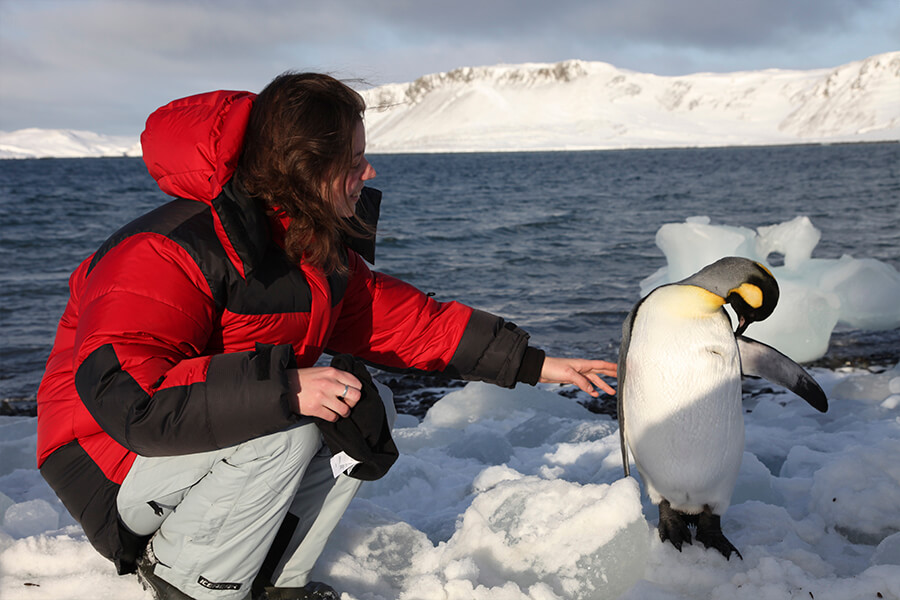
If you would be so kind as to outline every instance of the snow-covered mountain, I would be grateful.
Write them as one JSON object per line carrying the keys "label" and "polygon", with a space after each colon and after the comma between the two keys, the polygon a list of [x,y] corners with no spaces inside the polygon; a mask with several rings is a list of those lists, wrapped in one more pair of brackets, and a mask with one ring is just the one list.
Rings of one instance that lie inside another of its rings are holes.
{"label": "snow-covered mountain", "polygon": [[28,128],[10,132],[0,132],[0,158],[41,158],[52,157],[65,158],[115,156],[141,156],[142,150],[137,136],[109,136],[88,131]]}
{"label": "snow-covered mountain", "polygon": [[622,70],[605,63],[574,60],[553,64],[531,64],[457,69],[451,72],[425,76],[410,84],[387,85],[364,92],[368,103],[367,123],[369,152],[473,151],[751,145],[768,144],[900,140],[900,52],[891,52],[831,69],[803,71],[770,70],[719,74],[707,73],[668,77]]}
{"label": "snow-covered mountain", "polygon": [[[755,145],[900,140],[900,51],[878,55],[834,68],[803,71],[769,70],[728,73],[703,73],[674,77],[627,71],[605,63],[573,60],[552,64],[535,63],[464,68],[424,76],[411,83],[390,84],[366,90],[368,147],[370,153],[489,151]],[[85,131],[26,129],[10,133],[0,132],[0,158],[141,155],[138,137],[105,136]]]}

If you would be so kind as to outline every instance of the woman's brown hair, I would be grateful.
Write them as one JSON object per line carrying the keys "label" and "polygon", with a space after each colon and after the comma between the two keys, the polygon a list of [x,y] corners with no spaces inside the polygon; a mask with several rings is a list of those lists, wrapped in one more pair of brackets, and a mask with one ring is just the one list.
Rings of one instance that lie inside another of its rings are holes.
{"label": "woman's brown hair", "polygon": [[361,96],[345,84],[325,74],[289,72],[276,77],[254,100],[236,173],[237,180],[251,197],[263,202],[268,212],[283,211],[291,218],[285,240],[285,251],[294,262],[306,261],[327,273],[344,271],[346,267],[341,259],[341,233],[355,235],[346,220],[337,215],[330,198],[332,181],[349,170],[353,160],[352,140],[355,127],[363,118],[365,103]]}

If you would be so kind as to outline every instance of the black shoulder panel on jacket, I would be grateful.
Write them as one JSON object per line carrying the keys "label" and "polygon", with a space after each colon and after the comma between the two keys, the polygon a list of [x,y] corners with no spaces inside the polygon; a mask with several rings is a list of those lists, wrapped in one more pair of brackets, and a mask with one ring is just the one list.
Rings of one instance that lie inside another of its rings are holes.
{"label": "black shoulder panel on jacket", "polygon": [[[216,305],[233,313],[251,315],[309,311],[311,307],[311,292],[304,274],[293,265],[278,246],[266,239],[259,244],[261,255],[246,279],[242,277],[230,260],[216,233],[211,207],[201,202],[182,199],[176,199],[136,219],[112,235],[94,255],[89,271],[113,248],[127,238],[143,233],[157,233],[180,245],[196,264],[206,279]],[[342,297],[347,281],[330,281],[335,302]]]}
{"label": "black shoulder panel on jacket", "polygon": [[95,254],[89,268],[89,272],[113,248],[127,238],[142,233],[156,233],[171,238],[176,230],[186,227],[197,230],[198,226],[195,220],[211,222],[209,207],[201,202],[180,199],[176,199],[141,216],[122,227],[108,238],[101,246]]}
{"label": "black shoulder panel on jacket", "polygon": [[138,218],[121,228],[106,240],[95,254],[89,267],[89,272],[116,246],[130,237],[145,233],[154,233],[165,237],[180,245],[199,267],[212,291],[214,301],[221,309],[227,305],[227,296],[222,289],[222,282],[228,278],[237,276],[236,271],[227,264],[227,256],[215,233],[210,207],[202,202],[180,199],[175,199]]}

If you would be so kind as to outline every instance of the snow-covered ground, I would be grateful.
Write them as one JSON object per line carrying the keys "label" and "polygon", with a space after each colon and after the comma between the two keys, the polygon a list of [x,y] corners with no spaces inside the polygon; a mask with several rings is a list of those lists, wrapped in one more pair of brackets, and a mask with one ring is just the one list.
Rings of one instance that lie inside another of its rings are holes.
{"label": "snow-covered ground", "polygon": [[[313,575],[344,591],[343,600],[578,600],[582,599],[673,600],[702,599],[805,600],[900,599],[900,364],[868,369],[811,370],[829,398],[830,410],[822,415],[795,396],[758,379],[744,381],[746,448],[731,506],[723,517],[723,530],[745,558],[729,560],[697,544],[680,551],[660,542],[654,529],[657,515],[636,478],[623,478],[616,420],[590,411],[552,386],[501,389],[477,382],[447,393],[419,420],[401,414],[394,435],[402,456],[382,480],[365,484],[332,537]],[[808,353],[833,320],[800,318],[825,303],[835,319],[872,328],[897,327],[897,271],[882,262],[848,257],[824,263],[809,257],[819,237],[803,218],[757,231],[713,225],[703,218],[661,228],[656,237],[669,265],[643,282],[649,286],[680,277],[729,252],[757,258],[776,251],[784,256],[784,266],[773,270],[788,292],[782,295],[790,326],[802,321],[807,328],[769,341],[787,352]],[[4,600],[149,599],[133,577],[117,577],[113,566],[95,552],[35,468],[36,422],[32,417],[4,417],[0,419],[0,594]],[[746,335],[764,338],[763,322],[751,325]],[[697,252],[697,238],[710,253]]]}
{"label": "snow-covered ground", "polygon": [[[344,591],[343,599],[543,600],[623,597],[630,600],[745,599],[900,599],[900,367],[880,371],[814,369],[812,373],[830,397],[830,411],[821,415],[789,393],[753,380],[745,385],[746,450],[732,505],[723,518],[723,529],[745,558],[726,561],[718,552],[693,545],[680,552],[660,542],[654,529],[656,513],[634,478],[623,479],[616,422],[550,390],[520,386],[512,391],[474,383],[444,396],[421,421],[402,415],[394,434],[402,456],[384,479],[364,485],[327,547],[313,576]],[[149,599],[133,577],[121,577],[93,549],[34,468],[35,419],[25,417],[0,418],[0,596],[6,600]]]}

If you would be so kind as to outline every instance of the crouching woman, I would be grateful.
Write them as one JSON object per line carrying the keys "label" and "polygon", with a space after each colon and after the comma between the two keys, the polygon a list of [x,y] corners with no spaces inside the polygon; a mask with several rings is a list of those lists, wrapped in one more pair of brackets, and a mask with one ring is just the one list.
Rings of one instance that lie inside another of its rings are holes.
{"label": "crouching woman", "polygon": [[[595,387],[612,392],[601,376],[614,376],[615,365],[604,361],[547,357],[528,343],[528,334],[503,319],[455,302],[438,302],[400,280],[371,270],[380,193],[364,184],[376,175],[365,156],[364,101],[353,89],[326,75],[288,73],[273,80],[260,94],[218,91],[176,100],[152,113],[142,136],[144,162],[162,190],[176,198],[122,227],[76,269],[70,279],[70,295],[38,394],[38,461],[42,474],[81,525],[92,545],[124,574],[136,571],[158,598],[337,598],[330,586],[309,582],[309,575],[328,538],[361,483],[359,477],[332,474],[321,428],[351,418],[359,402],[383,402],[374,418],[389,425],[394,415],[389,391],[349,368],[317,366],[323,353],[349,355],[385,369],[411,369],[512,387],[518,382],[566,382],[596,395]],[[386,469],[374,448],[374,471]]]}

